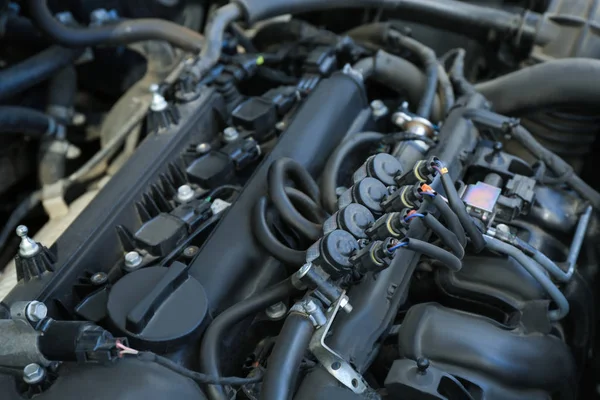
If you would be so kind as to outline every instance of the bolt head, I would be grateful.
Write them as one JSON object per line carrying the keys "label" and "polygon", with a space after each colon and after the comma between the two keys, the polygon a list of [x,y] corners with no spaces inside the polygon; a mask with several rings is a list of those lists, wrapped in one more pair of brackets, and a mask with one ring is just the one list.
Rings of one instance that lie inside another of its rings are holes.
{"label": "bolt head", "polygon": [[125,266],[128,268],[135,268],[141,265],[141,264],[143,260],[141,256],[138,252],[134,251],[130,251],[132,252],[128,252],[125,256]]}
{"label": "bolt head", "polygon": [[185,248],[183,252],[183,255],[188,258],[192,258],[193,257],[198,253],[199,249],[197,246],[190,246],[186,248]]}
{"label": "bolt head", "polygon": [[201,143],[196,146],[196,149],[195,149],[198,154],[205,154],[211,151],[211,145],[208,143]]}
{"label": "bolt head", "polygon": [[48,310],[44,303],[37,301],[33,301],[28,304],[26,311],[26,316],[28,320],[35,323],[40,321],[46,318]]}
{"label": "bolt head", "polygon": [[183,185],[178,188],[177,197],[177,199],[181,202],[187,202],[193,199],[195,195],[195,193],[193,189],[188,185]]}
{"label": "bolt head", "polygon": [[28,384],[36,384],[40,382],[44,379],[45,375],[45,370],[39,364],[33,363],[26,366],[23,371],[23,377],[24,381]]}
{"label": "bolt head", "polygon": [[270,319],[274,320],[278,320],[284,317],[287,313],[287,307],[283,302],[279,302],[277,303],[272,305],[268,307],[265,311],[266,316]]}
{"label": "bolt head", "polygon": [[103,272],[97,272],[91,276],[90,281],[95,285],[101,285],[107,282],[108,278],[107,274]]}
{"label": "bolt head", "polygon": [[422,357],[417,359],[417,367],[419,371],[419,372],[424,373],[426,372],[430,365],[430,361],[426,358]]}
{"label": "bolt head", "polygon": [[223,138],[226,142],[230,142],[234,141],[238,139],[239,135],[238,131],[233,127],[227,127],[223,132]]}

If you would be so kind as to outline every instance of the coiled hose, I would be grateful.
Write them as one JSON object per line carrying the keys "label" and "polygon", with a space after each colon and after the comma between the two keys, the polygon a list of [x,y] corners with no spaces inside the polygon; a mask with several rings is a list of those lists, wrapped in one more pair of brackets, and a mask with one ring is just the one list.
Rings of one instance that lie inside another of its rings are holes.
{"label": "coiled hose", "polygon": [[[274,207],[285,223],[304,239],[312,243],[322,235],[322,224],[328,216],[321,207],[319,187],[308,172],[297,162],[289,158],[282,158],[275,161],[271,166],[268,176],[269,197]],[[281,242],[271,228],[267,217],[268,213],[269,199],[263,195],[255,205],[253,216],[254,220],[254,233],[259,242],[272,256],[288,266],[291,272],[296,270],[306,261],[306,251],[295,249]],[[292,181],[300,190],[287,186],[288,179]]]}
{"label": "coiled hose", "polygon": [[168,42],[175,46],[194,53],[200,52],[204,39],[202,35],[180,25],[160,19],[140,19],[123,21],[113,25],[85,28],[73,28],[64,25],[56,19],[48,7],[47,0],[28,0],[27,3],[30,15],[35,25],[55,42],[63,46],[77,48],[100,45],[119,45],[148,40],[160,40]]}

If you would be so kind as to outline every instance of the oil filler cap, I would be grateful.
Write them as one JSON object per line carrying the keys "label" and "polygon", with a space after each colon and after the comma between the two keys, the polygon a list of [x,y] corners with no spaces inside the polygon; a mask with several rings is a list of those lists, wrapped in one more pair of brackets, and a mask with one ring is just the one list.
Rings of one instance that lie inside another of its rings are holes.
{"label": "oil filler cap", "polygon": [[151,267],[142,269],[126,275],[113,286],[109,295],[107,309],[111,323],[121,332],[129,338],[132,345],[139,348],[159,352],[170,351],[189,340],[197,337],[208,322],[208,302],[204,288],[199,282],[188,274],[186,265],[175,261],[170,267]]}

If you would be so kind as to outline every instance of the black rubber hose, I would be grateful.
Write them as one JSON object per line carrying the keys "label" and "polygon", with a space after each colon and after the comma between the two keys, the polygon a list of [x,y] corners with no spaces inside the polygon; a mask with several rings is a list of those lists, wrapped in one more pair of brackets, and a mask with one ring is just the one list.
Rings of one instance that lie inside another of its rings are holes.
{"label": "black rubber hose", "polygon": [[268,18],[284,14],[295,14],[307,12],[340,8],[362,8],[367,7],[389,9],[401,11],[403,20],[431,25],[457,33],[486,40],[490,31],[496,32],[499,37],[521,39],[524,43],[531,42],[538,44],[544,44],[556,36],[556,31],[552,29],[546,30],[542,29],[551,26],[541,24],[541,15],[530,12],[523,16],[494,8],[485,7],[453,0],[302,0],[234,0],[243,7],[247,22],[252,23]]}
{"label": "black rubber hose", "polygon": [[428,196],[424,196],[425,199],[433,204],[440,213],[440,214],[450,229],[455,235],[463,248],[466,246],[467,242],[465,231],[458,217],[454,211],[450,207],[442,198],[441,196],[437,195],[433,197]]}
{"label": "black rubber hose", "polygon": [[288,315],[267,363],[267,368],[261,389],[260,400],[287,400],[291,398],[295,387],[295,382],[298,376],[299,368],[315,329],[313,324],[307,315],[293,312]]}
{"label": "black rubber hose", "polygon": [[464,248],[461,245],[458,239],[454,233],[445,227],[431,214],[427,213],[423,219],[425,224],[452,252],[456,257],[462,260],[465,254]]}
{"label": "black rubber hose", "polygon": [[201,52],[199,60],[194,66],[192,70],[196,77],[201,78],[217,64],[221,55],[224,35],[225,31],[230,24],[242,17],[242,11],[238,5],[231,3],[217,9],[214,13],[209,16],[209,20],[205,29],[205,34],[206,42]]}
{"label": "black rubber hose", "polygon": [[69,65],[61,70],[50,79],[48,88],[47,113],[66,125],[71,123],[73,111],[74,111],[75,97],[77,93],[77,73],[74,65]]}
{"label": "black rubber hose", "polygon": [[204,39],[202,35],[180,25],[162,19],[142,19],[126,20],[112,25],[84,28],[73,28],[64,25],[55,18],[49,9],[46,0],[27,0],[28,10],[35,25],[55,42],[66,47],[72,47],[76,48],[99,45],[119,45],[148,40],[159,40],[168,42],[175,46],[194,53],[200,52]]}
{"label": "black rubber hose", "polygon": [[151,352],[140,352],[137,356],[140,360],[148,362],[154,362],[175,372],[181,375],[191,379],[200,384],[212,384],[216,383],[224,385],[239,386],[260,382],[264,378],[260,375],[246,378],[236,377],[227,377],[213,376],[193,371],[167,358]]}
{"label": "black rubber hose", "polygon": [[[202,339],[200,353],[200,369],[205,373],[214,376],[220,376],[220,359],[221,339],[232,326],[242,320],[265,309],[269,306],[287,299],[299,291],[292,284],[291,279],[286,280],[268,288],[253,296],[227,309],[217,316],[207,329]],[[207,394],[211,400],[220,400],[227,399],[221,386],[211,386],[207,386]]]}
{"label": "black rubber hose", "polygon": [[391,40],[395,41],[397,45],[408,50],[419,58],[425,70],[426,82],[425,88],[420,100],[417,114],[424,118],[429,119],[431,115],[433,106],[437,91],[438,79],[438,66],[437,57],[434,51],[430,48],[417,41],[394,30],[390,30],[388,35]]}
{"label": "black rubber hose", "polygon": [[30,19],[15,15],[7,15],[4,20],[0,20],[0,39],[12,42],[12,43],[22,41],[39,44],[43,44],[47,42],[39,30],[35,28]]}
{"label": "black rubber hose", "polygon": [[595,84],[589,84],[600,80],[600,60],[583,58],[568,58],[570,59],[553,60],[522,69],[487,82],[477,84],[474,88],[492,102],[494,111],[503,114],[515,114],[538,109],[556,107],[564,105],[572,106],[577,105],[597,108],[600,104],[600,92]]}
{"label": "black rubber hose", "polygon": [[460,221],[462,226],[471,240],[473,250],[477,253],[481,252],[485,247],[485,241],[482,234],[477,227],[467,212],[464,204],[460,198],[457,192],[453,182],[449,174],[447,173],[442,173],[441,176],[442,183],[450,206]]}
{"label": "black rubber hose", "polygon": [[[419,104],[427,83],[427,79],[424,73],[416,66],[407,60],[379,49],[374,57],[361,60],[352,67],[362,73],[364,79],[372,79],[383,85],[388,87],[397,92],[406,94],[411,104]],[[440,121],[443,117],[443,111],[441,101],[436,95],[434,103],[432,121]]]}
{"label": "black rubber hose", "polygon": [[299,210],[302,214],[304,216],[316,224],[322,224],[327,219],[328,215],[310,196],[292,187],[285,187],[285,192],[293,204],[295,208]]}
{"label": "black rubber hose", "polygon": [[254,224],[254,234],[261,245],[275,258],[288,266],[292,266],[296,269],[306,262],[306,251],[296,250],[289,247],[281,243],[271,230],[267,222],[266,217],[268,202],[267,198],[263,196],[257,202],[253,212]]}
{"label": "black rubber hose", "polygon": [[65,67],[70,65],[82,54],[82,50],[74,49],[69,49],[57,46],[52,46],[25,60],[0,71],[0,100],[4,100],[20,93],[48,79]]}
{"label": "black rubber hose", "polygon": [[0,106],[0,134],[23,134],[38,138],[51,135],[56,132],[57,124],[55,120],[49,116],[39,111],[30,108],[14,106]]}
{"label": "black rubber hose", "polygon": [[320,197],[319,187],[310,174],[302,165],[290,158],[281,158],[273,162],[269,170],[268,177],[269,196],[275,207],[285,222],[290,226],[299,231],[302,235],[311,240],[316,240],[321,236],[322,232],[321,225],[315,223],[306,218],[296,209],[286,193],[285,189],[288,179],[292,181],[301,191],[309,196],[313,201],[318,202]]}
{"label": "black rubber hose", "polygon": [[476,92],[475,88],[466,78],[464,74],[464,61],[466,53],[465,49],[456,49],[456,53],[452,62],[450,70],[450,78],[453,83],[454,84],[459,95],[470,95]]}
{"label": "black rubber hose", "polygon": [[410,238],[405,239],[407,244],[405,248],[417,252],[439,261],[445,266],[451,270],[456,272],[462,270],[462,263],[460,259],[455,256],[455,255],[432,244],[421,240]]}
{"label": "black rubber hose", "polygon": [[322,174],[321,181],[322,204],[326,211],[332,214],[337,210],[337,198],[336,191],[340,169],[344,161],[348,158],[350,154],[358,148],[364,146],[377,144],[384,138],[384,134],[373,132],[366,132],[356,134],[342,142],[335,150],[329,158]]}

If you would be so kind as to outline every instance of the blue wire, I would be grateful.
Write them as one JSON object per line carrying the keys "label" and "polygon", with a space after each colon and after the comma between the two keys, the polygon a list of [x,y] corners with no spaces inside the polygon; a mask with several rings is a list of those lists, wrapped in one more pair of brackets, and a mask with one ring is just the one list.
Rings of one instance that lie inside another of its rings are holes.
{"label": "blue wire", "polygon": [[433,198],[434,197],[436,197],[436,194],[434,193],[421,191],[420,193],[423,195],[425,195],[429,196]]}
{"label": "blue wire", "polygon": [[404,221],[407,222],[411,220],[416,217],[423,218],[425,217],[425,215],[421,213],[413,213],[405,218]]}
{"label": "blue wire", "polygon": [[388,252],[391,253],[392,253],[398,249],[404,247],[405,247],[409,244],[406,242],[401,242],[397,244],[388,249]]}

